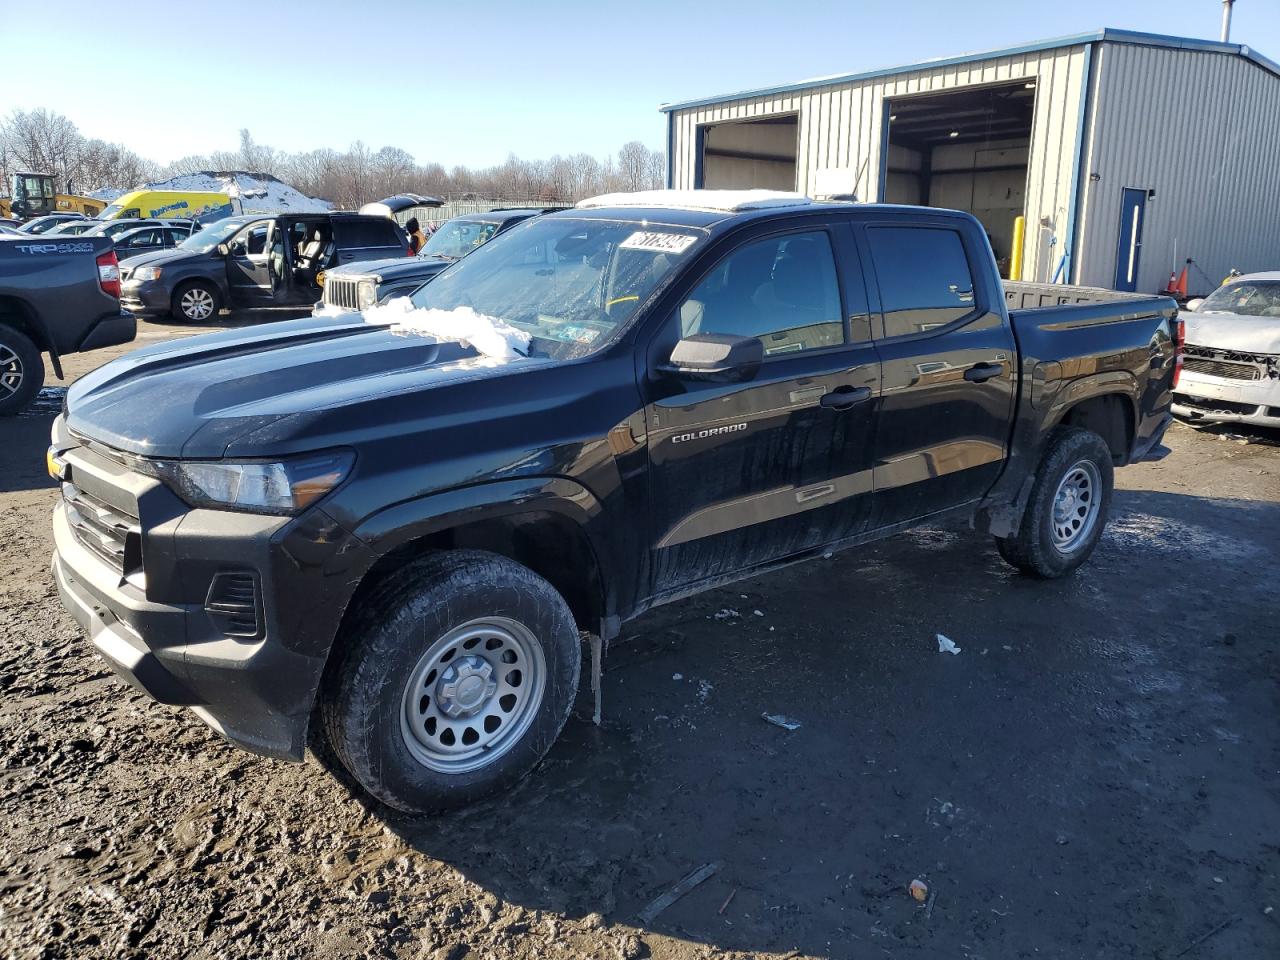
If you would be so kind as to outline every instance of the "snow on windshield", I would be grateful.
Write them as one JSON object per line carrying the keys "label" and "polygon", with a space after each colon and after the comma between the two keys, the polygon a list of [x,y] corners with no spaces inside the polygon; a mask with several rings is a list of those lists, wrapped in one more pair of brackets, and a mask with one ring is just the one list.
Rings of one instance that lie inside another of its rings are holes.
{"label": "snow on windshield", "polygon": [[366,323],[391,326],[392,332],[427,336],[438,340],[453,341],[469,344],[485,356],[500,359],[513,359],[527,357],[531,336],[499,319],[482,314],[467,306],[461,306],[451,309],[417,308],[408,297],[396,297],[383,304],[371,307],[361,312]]}

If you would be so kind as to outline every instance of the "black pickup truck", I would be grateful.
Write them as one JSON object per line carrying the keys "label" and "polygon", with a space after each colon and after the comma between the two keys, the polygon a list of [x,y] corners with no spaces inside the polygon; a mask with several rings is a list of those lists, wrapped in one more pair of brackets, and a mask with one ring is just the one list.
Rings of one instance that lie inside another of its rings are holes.
{"label": "black pickup truck", "polygon": [[1161,455],[1181,343],[1174,301],[1157,297],[1009,312],[985,234],[971,215],[923,208],[812,202],[786,196],[666,193],[605,198],[521,224],[450,267],[394,310],[311,318],[157,345],[108,364],[77,382],[53,430],[49,467],[62,483],[53,571],[63,601],[113,668],[161,702],[186,706],[240,747],[298,761],[314,728],[329,746],[323,751],[374,796],[400,810],[446,809],[513,782],[530,770],[556,739],[578,690],[582,632],[591,636],[593,656],[644,610],[748,575],[872,541],[939,517],[966,516],[993,535],[1005,560],[1037,577],[1060,577],[1089,558],[1106,524],[1114,467]]}
{"label": "black pickup truck", "polygon": [[136,321],[120,307],[120,275],[112,241],[106,237],[65,237],[42,235],[0,235],[0,415],[16,414],[36,396],[44,382],[45,370],[41,352],[48,353],[56,374],[61,377],[61,356],[129,342],[136,336]]}

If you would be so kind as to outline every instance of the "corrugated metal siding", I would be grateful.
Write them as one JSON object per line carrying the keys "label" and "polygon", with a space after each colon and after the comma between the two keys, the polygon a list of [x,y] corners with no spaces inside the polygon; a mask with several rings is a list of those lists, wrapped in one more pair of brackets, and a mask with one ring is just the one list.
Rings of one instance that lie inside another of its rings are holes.
{"label": "corrugated metal siding", "polygon": [[1210,280],[1191,268],[1191,291],[1207,292],[1234,267],[1247,272],[1280,267],[1280,78],[1243,58],[1215,53],[1104,43],[1098,53],[1097,86],[1081,183],[1080,239],[1075,275],[1077,283],[1111,286],[1114,278],[1122,188],[1155,189],[1155,199],[1148,201],[1137,289],[1150,292],[1164,288],[1171,272],[1192,256]]}
{"label": "corrugated metal siding", "polygon": [[1058,237],[1067,230],[1081,101],[1084,92],[1087,44],[903,73],[857,82],[824,85],[778,94],[732,100],[674,111],[673,188],[694,187],[698,125],[798,112],[797,191],[808,192],[814,170],[842,166],[861,171],[858,196],[879,197],[881,173],[881,145],[884,100],[896,97],[1015,80],[1037,81],[1037,93],[1029,162],[1026,209],[1028,221],[1024,277],[1029,280],[1048,280],[1066,244]]}

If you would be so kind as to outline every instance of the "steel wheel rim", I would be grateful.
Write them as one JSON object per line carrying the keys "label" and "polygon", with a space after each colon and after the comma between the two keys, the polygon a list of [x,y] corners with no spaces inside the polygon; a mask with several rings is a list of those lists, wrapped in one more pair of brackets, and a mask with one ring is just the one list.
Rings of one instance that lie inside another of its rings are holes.
{"label": "steel wheel rim", "polygon": [[1086,541],[1093,531],[1100,511],[1101,475],[1097,465],[1089,460],[1079,460],[1065,472],[1054,495],[1050,521],[1053,544],[1061,552],[1070,552]]}
{"label": "steel wheel rim", "polygon": [[485,767],[513,748],[530,726],[544,697],[546,678],[545,659],[541,644],[527,626],[506,617],[489,617],[470,621],[452,629],[434,642],[418,660],[402,692],[400,719],[403,742],[417,761],[429,769],[442,773],[463,774]]}
{"label": "steel wheel rim", "polygon": [[193,288],[184,292],[181,298],[182,313],[190,319],[197,320],[207,319],[212,313],[213,307],[213,298],[209,292],[201,288]]}
{"label": "steel wheel rim", "polygon": [[24,376],[23,364],[15,351],[0,342],[0,396],[9,397],[16,395],[21,386]]}

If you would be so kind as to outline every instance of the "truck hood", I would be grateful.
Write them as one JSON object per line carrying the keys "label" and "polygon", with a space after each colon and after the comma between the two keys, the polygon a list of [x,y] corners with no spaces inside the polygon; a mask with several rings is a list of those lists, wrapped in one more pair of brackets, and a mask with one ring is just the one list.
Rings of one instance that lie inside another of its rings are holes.
{"label": "truck hood", "polygon": [[[451,382],[504,375],[510,368],[552,362],[533,358],[505,360],[481,356],[473,347],[412,334],[393,333],[388,326],[366,323],[358,313],[332,317],[313,317],[179,340],[132,352],[79,379],[67,392],[67,425],[74,433],[116,449],[147,456],[173,458],[215,458],[231,455],[273,455],[294,452],[289,441],[305,430],[314,434],[316,421],[338,409],[385,401],[390,397],[420,393]],[[230,447],[252,434],[252,442]]]}
{"label": "truck hood", "polygon": [[328,275],[344,277],[362,277],[375,276],[384,281],[421,276],[425,279],[441,271],[455,261],[444,258],[429,256],[400,257],[346,264],[328,271]]}
{"label": "truck hood", "polygon": [[1231,313],[1204,313],[1191,312],[1182,315],[1186,322],[1186,343],[1218,349],[1252,353],[1280,354],[1280,318],[1249,316]]}

